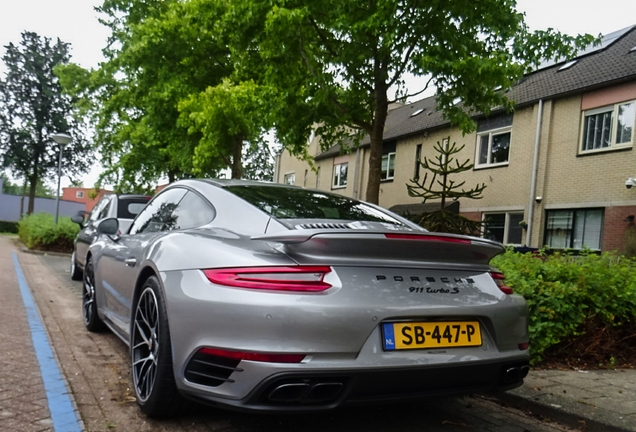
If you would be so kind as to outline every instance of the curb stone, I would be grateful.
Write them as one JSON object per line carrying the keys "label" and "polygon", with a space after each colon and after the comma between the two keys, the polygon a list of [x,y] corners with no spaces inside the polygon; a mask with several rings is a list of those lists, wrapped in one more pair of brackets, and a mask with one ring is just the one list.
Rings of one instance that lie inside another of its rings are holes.
{"label": "curb stone", "polygon": [[559,396],[548,391],[538,391],[526,385],[494,396],[502,402],[517,409],[525,409],[549,419],[559,422],[570,427],[589,432],[631,432],[636,431],[636,423],[632,418],[618,417],[615,412],[580,401],[576,401]]}

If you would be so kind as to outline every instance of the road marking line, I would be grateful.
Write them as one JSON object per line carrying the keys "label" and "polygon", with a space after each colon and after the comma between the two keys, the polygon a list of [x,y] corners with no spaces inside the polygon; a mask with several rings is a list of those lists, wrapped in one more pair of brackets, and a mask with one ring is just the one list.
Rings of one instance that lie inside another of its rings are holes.
{"label": "road marking line", "polygon": [[19,263],[16,253],[12,253],[19,286],[26,312],[36,356],[39,364],[53,424],[54,432],[81,432],[82,428],[69,394],[68,386],[59,368],[51,347],[46,330],[43,324],[38,310]]}

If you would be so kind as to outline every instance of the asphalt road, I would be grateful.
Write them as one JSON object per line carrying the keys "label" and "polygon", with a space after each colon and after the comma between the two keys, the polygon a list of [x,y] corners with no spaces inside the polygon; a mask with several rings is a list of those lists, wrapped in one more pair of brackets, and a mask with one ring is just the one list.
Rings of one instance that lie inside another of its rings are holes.
{"label": "asphalt road", "polygon": [[[189,411],[177,419],[160,421],[148,420],[137,408],[130,387],[128,352],[126,345],[109,332],[102,334],[89,334],[83,330],[82,322],[75,317],[66,331],[62,316],[57,321],[64,337],[52,336],[52,341],[67,344],[66,351],[74,351],[73,344],[85,344],[80,353],[85,352],[86,356],[75,354],[72,359],[73,365],[62,365],[67,374],[81,415],[88,431],[212,431],[235,432],[278,431],[308,432],[327,431],[413,432],[418,431],[442,432],[465,431],[510,432],[546,431],[569,431],[573,430],[525,412],[504,406],[495,397],[479,395],[469,397],[442,399],[403,404],[344,408],[322,414],[286,415],[269,415],[237,413],[194,404]],[[69,257],[42,255],[37,259],[56,276],[55,286],[60,288],[46,302],[58,306],[47,309],[43,314],[73,315],[64,311],[55,295],[67,295],[72,309],[74,296],[77,300],[76,308],[80,311],[81,283],[69,280]],[[63,355],[57,354],[61,362],[67,361]]]}

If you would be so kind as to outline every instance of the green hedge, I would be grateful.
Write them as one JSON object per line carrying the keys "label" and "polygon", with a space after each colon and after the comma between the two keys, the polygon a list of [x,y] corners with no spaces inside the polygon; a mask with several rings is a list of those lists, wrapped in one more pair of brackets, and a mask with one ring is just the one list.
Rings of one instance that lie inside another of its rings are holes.
{"label": "green hedge", "polygon": [[0,221],[0,233],[18,233],[18,222],[14,222]]}
{"label": "green hedge", "polygon": [[37,213],[24,217],[19,223],[18,233],[21,240],[28,248],[33,249],[49,251],[66,252],[71,253],[73,246],[73,242],[79,231],[79,226],[71,221],[69,217],[60,217],[56,226],[54,216],[47,213]]}
{"label": "green hedge", "polygon": [[582,334],[590,325],[611,329],[626,323],[633,323],[636,316],[636,261],[609,253],[597,254],[584,251],[576,257],[565,253],[544,254],[524,254],[508,251],[492,260],[492,264],[504,272],[507,284],[526,298],[530,308],[530,332],[532,359],[534,363],[539,362],[547,349],[574,339]]}

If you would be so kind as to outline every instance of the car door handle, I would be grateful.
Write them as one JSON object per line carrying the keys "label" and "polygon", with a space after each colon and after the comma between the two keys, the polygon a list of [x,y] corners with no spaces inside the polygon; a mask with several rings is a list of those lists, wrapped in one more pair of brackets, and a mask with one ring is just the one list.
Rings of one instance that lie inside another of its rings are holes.
{"label": "car door handle", "polygon": [[128,258],[124,261],[127,266],[133,267],[135,266],[137,261],[136,258]]}

